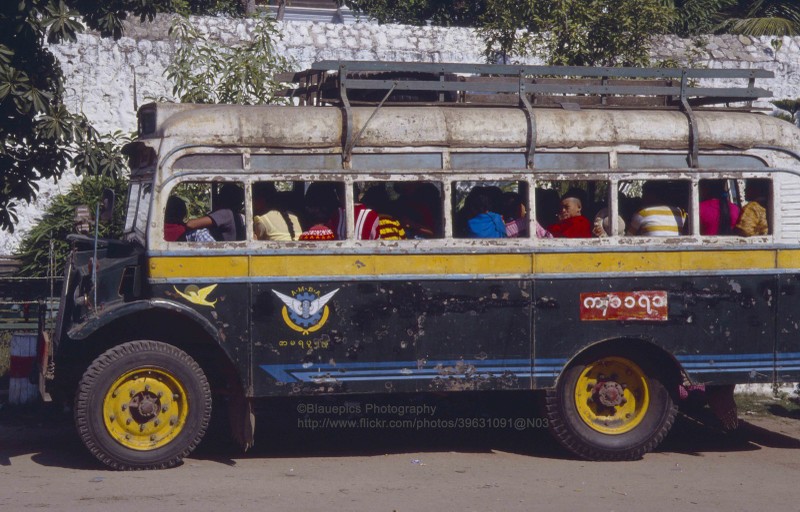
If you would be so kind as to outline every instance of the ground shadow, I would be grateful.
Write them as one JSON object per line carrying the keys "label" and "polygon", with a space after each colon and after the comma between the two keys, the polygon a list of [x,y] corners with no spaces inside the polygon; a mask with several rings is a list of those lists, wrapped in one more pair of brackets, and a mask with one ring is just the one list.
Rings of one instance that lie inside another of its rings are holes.
{"label": "ground shadow", "polygon": [[[191,458],[209,460],[233,466],[236,459],[251,458],[343,457],[452,451],[468,453],[483,453],[495,450],[542,458],[573,459],[549,434],[540,394],[528,392],[353,396],[349,397],[277,398],[257,410],[256,445],[245,455],[231,442],[222,422],[216,422]],[[30,455],[36,463],[47,466],[97,470],[102,468],[85,449],[77,435],[69,412],[52,404],[48,406],[0,409],[0,466],[9,465],[13,457]],[[757,450],[763,447],[800,449],[800,439],[754,425],[743,419],[741,429],[731,435],[721,432],[710,416],[695,418],[679,415],[669,435],[656,451],[701,455],[705,453]]]}

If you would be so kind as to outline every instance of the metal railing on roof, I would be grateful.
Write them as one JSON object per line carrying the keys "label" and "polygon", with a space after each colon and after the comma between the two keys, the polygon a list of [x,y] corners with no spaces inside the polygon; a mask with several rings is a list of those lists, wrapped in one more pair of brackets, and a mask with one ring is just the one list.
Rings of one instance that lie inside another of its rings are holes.
{"label": "metal railing on roof", "polygon": [[[521,95],[526,95],[533,106],[552,106],[571,104],[587,107],[680,107],[683,100],[694,107],[735,103],[748,103],[771,95],[770,91],[755,86],[756,78],[774,78],[773,72],[757,69],[619,68],[613,67],[544,66],[441,63],[416,63],[361,61],[321,61],[313,64],[310,69],[282,78],[299,85],[290,94],[307,104],[379,103],[385,92],[394,91],[385,103],[426,103],[519,104]],[[705,80],[725,80],[725,86],[699,85]],[[745,81],[740,85],[726,85],[732,81]]]}
{"label": "metal railing on roof", "polygon": [[[677,108],[686,115],[689,129],[688,155],[692,168],[698,164],[699,142],[693,108],[736,103],[748,110],[756,99],[772,96],[770,91],[755,86],[756,78],[774,78],[773,72],[757,69],[631,68],[617,67],[543,66],[443,63],[417,63],[338,60],[315,62],[309,70],[279,77],[280,81],[297,83],[296,87],[287,91],[287,95],[297,98],[305,105],[336,105],[343,108],[343,166],[348,167],[353,150],[366,126],[384,104],[397,104],[514,105],[524,109],[527,122],[526,154],[528,166],[532,167],[536,141],[536,122],[534,107],[547,106],[575,110],[582,108]],[[376,104],[377,108],[358,134],[353,133],[352,104]],[[724,80],[726,85],[714,86],[701,83],[710,80]],[[727,85],[732,81],[744,81],[743,86]]]}

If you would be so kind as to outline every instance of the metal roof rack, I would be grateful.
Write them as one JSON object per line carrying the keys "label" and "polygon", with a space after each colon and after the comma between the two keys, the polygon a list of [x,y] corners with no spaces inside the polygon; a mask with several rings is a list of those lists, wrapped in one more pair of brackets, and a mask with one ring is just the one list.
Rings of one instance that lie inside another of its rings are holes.
{"label": "metal roof rack", "polygon": [[[755,86],[755,78],[774,78],[774,73],[765,70],[597,67],[414,63],[340,60],[315,62],[309,70],[280,76],[278,80],[296,83],[297,87],[286,91],[287,96],[298,98],[303,105],[334,105],[344,108],[345,139],[343,156],[346,164],[360,135],[352,135],[352,105],[377,105],[377,109],[386,104],[490,106],[514,105],[524,109],[528,122],[528,161],[531,166],[535,147],[535,107],[558,107],[571,110],[586,108],[620,108],[679,109],[687,115],[690,132],[690,160],[693,167],[697,165],[698,145],[693,108],[736,103],[749,111],[754,100],[772,95],[770,91]],[[747,85],[718,87],[698,86],[699,81],[704,79],[730,80],[745,80]]]}
{"label": "metal roof rack", "polygon": [[[416,96],[420,99],[411,103],[455,103],[518,104],[518,95],[523,93],[529,96],[532,105],[552,106],[570,102],[583,106],[652,106],[679,107],[681,97],[686,99],[692,107],[747,102],[772,95],[770,91],[755,87],[755,78],[774,78],[773,72],[757,69],[624,68],[610,67],[551,66],[411,63],[363,61],[318,61],[309,70],[282,76],[286,81],[297,83],[299,87],[288,92],[308,104],[340,104],[344,102],[374,104],[379,102],[382,96],[374,94],[391,90],[415,92],[386,103],[406,103]],[[702,79],[747,80],[745,87],[697,87],[696,82]]]}

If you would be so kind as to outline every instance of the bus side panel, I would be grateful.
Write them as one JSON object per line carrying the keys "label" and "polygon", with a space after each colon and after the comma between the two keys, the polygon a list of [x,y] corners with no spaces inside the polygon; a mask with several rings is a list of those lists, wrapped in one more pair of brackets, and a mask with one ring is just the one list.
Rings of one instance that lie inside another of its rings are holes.
{"label": "bus side panel", "polygon": [[[254,356],[254,385],[256,395],[491,389],[516,389],[530,387],[530,284],[524,281],[425,281],[392,280],[376,282],[260,283],[253,286]],[[292,300],[309,301],[308,311],[316,314],[304,319],[301,304]]]}
{"label": "bus side panel", "polygon": [[[250,351],[250,320],[247,307],[242,307],[249,299],[249,286],[245,283],[212,281],[197,281],[190,284],[183,283],[152,284],[152,295],[155,299],[159,297],[185,304],[194,309],[214,326],[223,348],[234,364],[241,383],[246,389],[249,385]],[[166,325],[156,327],[171,331],[183,328],[178,326]],[[180,339],[181,342],[188,343],[197,342],[192,339]],[[184,335],[187,333],[178,331],[178,335]]]}
{"label": "bus side panel", "polygon": [[[714,384],[745,382],[770,382],[772,377],[773,349],[776,337],[774,320],[777,310],[775,298],[776,276],[753,275],[725,276],[671,276],[628,278],[614,277],[575,279],[543,279],[535,281],[534,326],[534,374],[536,387],[552,386],[558,374],[569,359],[591,344],[604,340],[631,338],[652,342],[675,356],[693,381]],[[597,301],[598,296],[617,297],[620,309],[604,308],[602,301]],[[666,308],[660,313],[655,311],[652,297],[665,295],[667,299]],[[644,316],[649,301],[638,299],[643,295],[650,296],[651,315],[649,319],[634,318]],[[632,307],[625,308],[626,299]],[[649,292],[638,295],[632,292]]]}
{"label": "bus side panel", "polygon": [[780,292],[777,298],[778,305],[777,326],[778,336],[776,346],[776,379],[778,384],[794,383],[800,380],[800,276],[793,274],[787,274],[780,277]]}

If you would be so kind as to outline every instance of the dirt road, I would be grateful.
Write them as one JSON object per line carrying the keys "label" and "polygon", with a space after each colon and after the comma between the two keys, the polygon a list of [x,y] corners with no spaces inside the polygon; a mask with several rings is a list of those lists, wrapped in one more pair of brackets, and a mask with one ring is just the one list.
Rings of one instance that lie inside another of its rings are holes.
{"label": "dirt road", "polygon": [[[748,417],[736,439],[682,418],[659,450],[633,463],[600,463],[575,460],[556,447],[544,429],[469,428],[418,430],[403,429],[305,428],[300,421],[309,418],[296,412],[302,404],[294,402],[278,405],[262,420],[256,448],[244,456],[212,434],[182,466],[167,471],[113,472],[96,465],[75,436],[69,417],[52,411],[22,412],[0,411],[0,510],[7,512],[36,509],[127,512],[147,509],[207,511],[273,510],[380,511],[455,510],[463,511],[564,510],[620,511],[646,508],[651,511],[696,510],[800,510],[800,419],[776,416]],[[529,405],[506,407],[489,403],[492,414],[521,414]]]}

